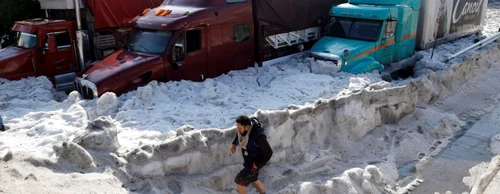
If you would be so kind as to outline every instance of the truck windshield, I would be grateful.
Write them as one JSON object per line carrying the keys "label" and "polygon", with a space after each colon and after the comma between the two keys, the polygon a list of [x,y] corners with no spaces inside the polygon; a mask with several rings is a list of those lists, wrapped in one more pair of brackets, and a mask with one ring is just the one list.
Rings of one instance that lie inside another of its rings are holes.
{"label": "truck windshield", "polygon": [[153,53],[158,54],[163,53],[166,49],[168,45],[171,38],[172,32],[168,31],[162,31],[143,29],[134,29],[129,36],[128,50],[139,52]]}
{"label": "truck windshield", "polygon": [[384,21],[370,20],[360,20],[345,18],[335,18],[333,23],[329,24],[328,35],[330,36],[344,38],[356,39],[366,41],[375,41],[379,39],[382,25]]}
{"label": "truck windshield", "polygon": [[15,39],[15,43],[14,41],[13,46],[19,47],[21,48],[25,48],[29,49],[35,47],[36,45],[37,38],[36,34],[31,34],[23,32],[16,32]]}

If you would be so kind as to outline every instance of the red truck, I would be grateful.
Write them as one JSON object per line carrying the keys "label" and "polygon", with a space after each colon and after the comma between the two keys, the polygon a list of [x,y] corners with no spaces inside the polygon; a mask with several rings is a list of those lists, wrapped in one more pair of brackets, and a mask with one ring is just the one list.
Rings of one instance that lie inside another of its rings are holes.
{"label": "red truck", "polygon": [[126,43],[127,33],[131,30],[128,26],[130,20],[139,14],[146,8],[160,5],[164,0],[85,0],[81,2],[77,0],[40,0],[41,8],[46,10],[47,19],[32,19],[16,22],[12,28],[16,35],[16,42],[12,45],[0,50],[0,78],[15,80],[31,76],[47,76],[53,83],[57,89],[73,89],[73,82],[77,74],[82,72],[89,64],[117,50]]}
{"label": "red truck", "polygon": [[311,47],[321,36],[321,27],[329,21],[328,13],[331,6],[348,1],[346,0],[318,0],[296,1],[292,2],[283,0],[165,0],[162,5],[152,9],[148,9],[130,21],[132,28],[126,47],[115,52],[87,68],[75,81],[74,86],[84,98],[91,99],[99,96],[107,92],[113,92],[118,95],[136,88],[153,80],[163,81],[182,80],[202,81],[207,78],[212,78],[232,70],[244,69],[271,59],[284,56]]}

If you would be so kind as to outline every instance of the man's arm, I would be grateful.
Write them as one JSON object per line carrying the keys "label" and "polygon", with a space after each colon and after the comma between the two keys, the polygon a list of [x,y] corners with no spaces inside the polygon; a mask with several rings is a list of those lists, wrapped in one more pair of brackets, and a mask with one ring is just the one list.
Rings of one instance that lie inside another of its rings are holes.
{"label": "man's arm", "polygon": [[232,144],[236,146],[240,145],[239,144],[238,137],[237,133],[235,137],[233,140]]}
{"label": "man's arm", "polygon": [[234,154],[236,150],[236,146],[237,146],[239,145],[238,136],[237,134],[236,137],[234,139],[232,144],[231,145],[231,149],[230,147],[231,153],[232,153]]}
{"label": "man's arm", "polygon": [[266,136],[262,135],[261,135],[256,139],[256,143],[260,148],[262,152],[263,156],[262,155],[262,160],[257,162],[256,162],[255,166],[256,165],[258,169],[262,168],[270,159],[273,153],[271,148],[266,138]]}

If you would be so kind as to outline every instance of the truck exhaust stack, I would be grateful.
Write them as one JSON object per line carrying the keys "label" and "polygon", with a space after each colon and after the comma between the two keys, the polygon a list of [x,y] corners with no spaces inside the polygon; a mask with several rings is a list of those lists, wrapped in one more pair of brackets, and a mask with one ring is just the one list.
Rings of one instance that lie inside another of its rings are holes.
{"label": "truck exhaust stack", "polygon": [[76,20],[77,24],[76,35],[77,42],[76,40],[77,56],[79,64],[79,70],[81,71],[85,69],[86,67],[90,62],[89,58],[90,54],[89,55],[90,49],[88,33],[84,30],[82,30],[80,7],[80,0],[74,0],[74,5],[76,13]]}

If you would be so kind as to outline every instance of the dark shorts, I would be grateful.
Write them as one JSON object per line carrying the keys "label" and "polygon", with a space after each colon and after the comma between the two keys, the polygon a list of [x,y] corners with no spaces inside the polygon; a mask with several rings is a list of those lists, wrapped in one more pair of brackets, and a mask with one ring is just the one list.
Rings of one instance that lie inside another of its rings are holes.
{"label": "dark shorts", "polygon": [[250,169],[245,168],[239,172],[234,180],[236,184],[243,186],[248,186],[249,184],[258,180],[259,171],[257,170],[254,172],[250,171],[252,170]]}

